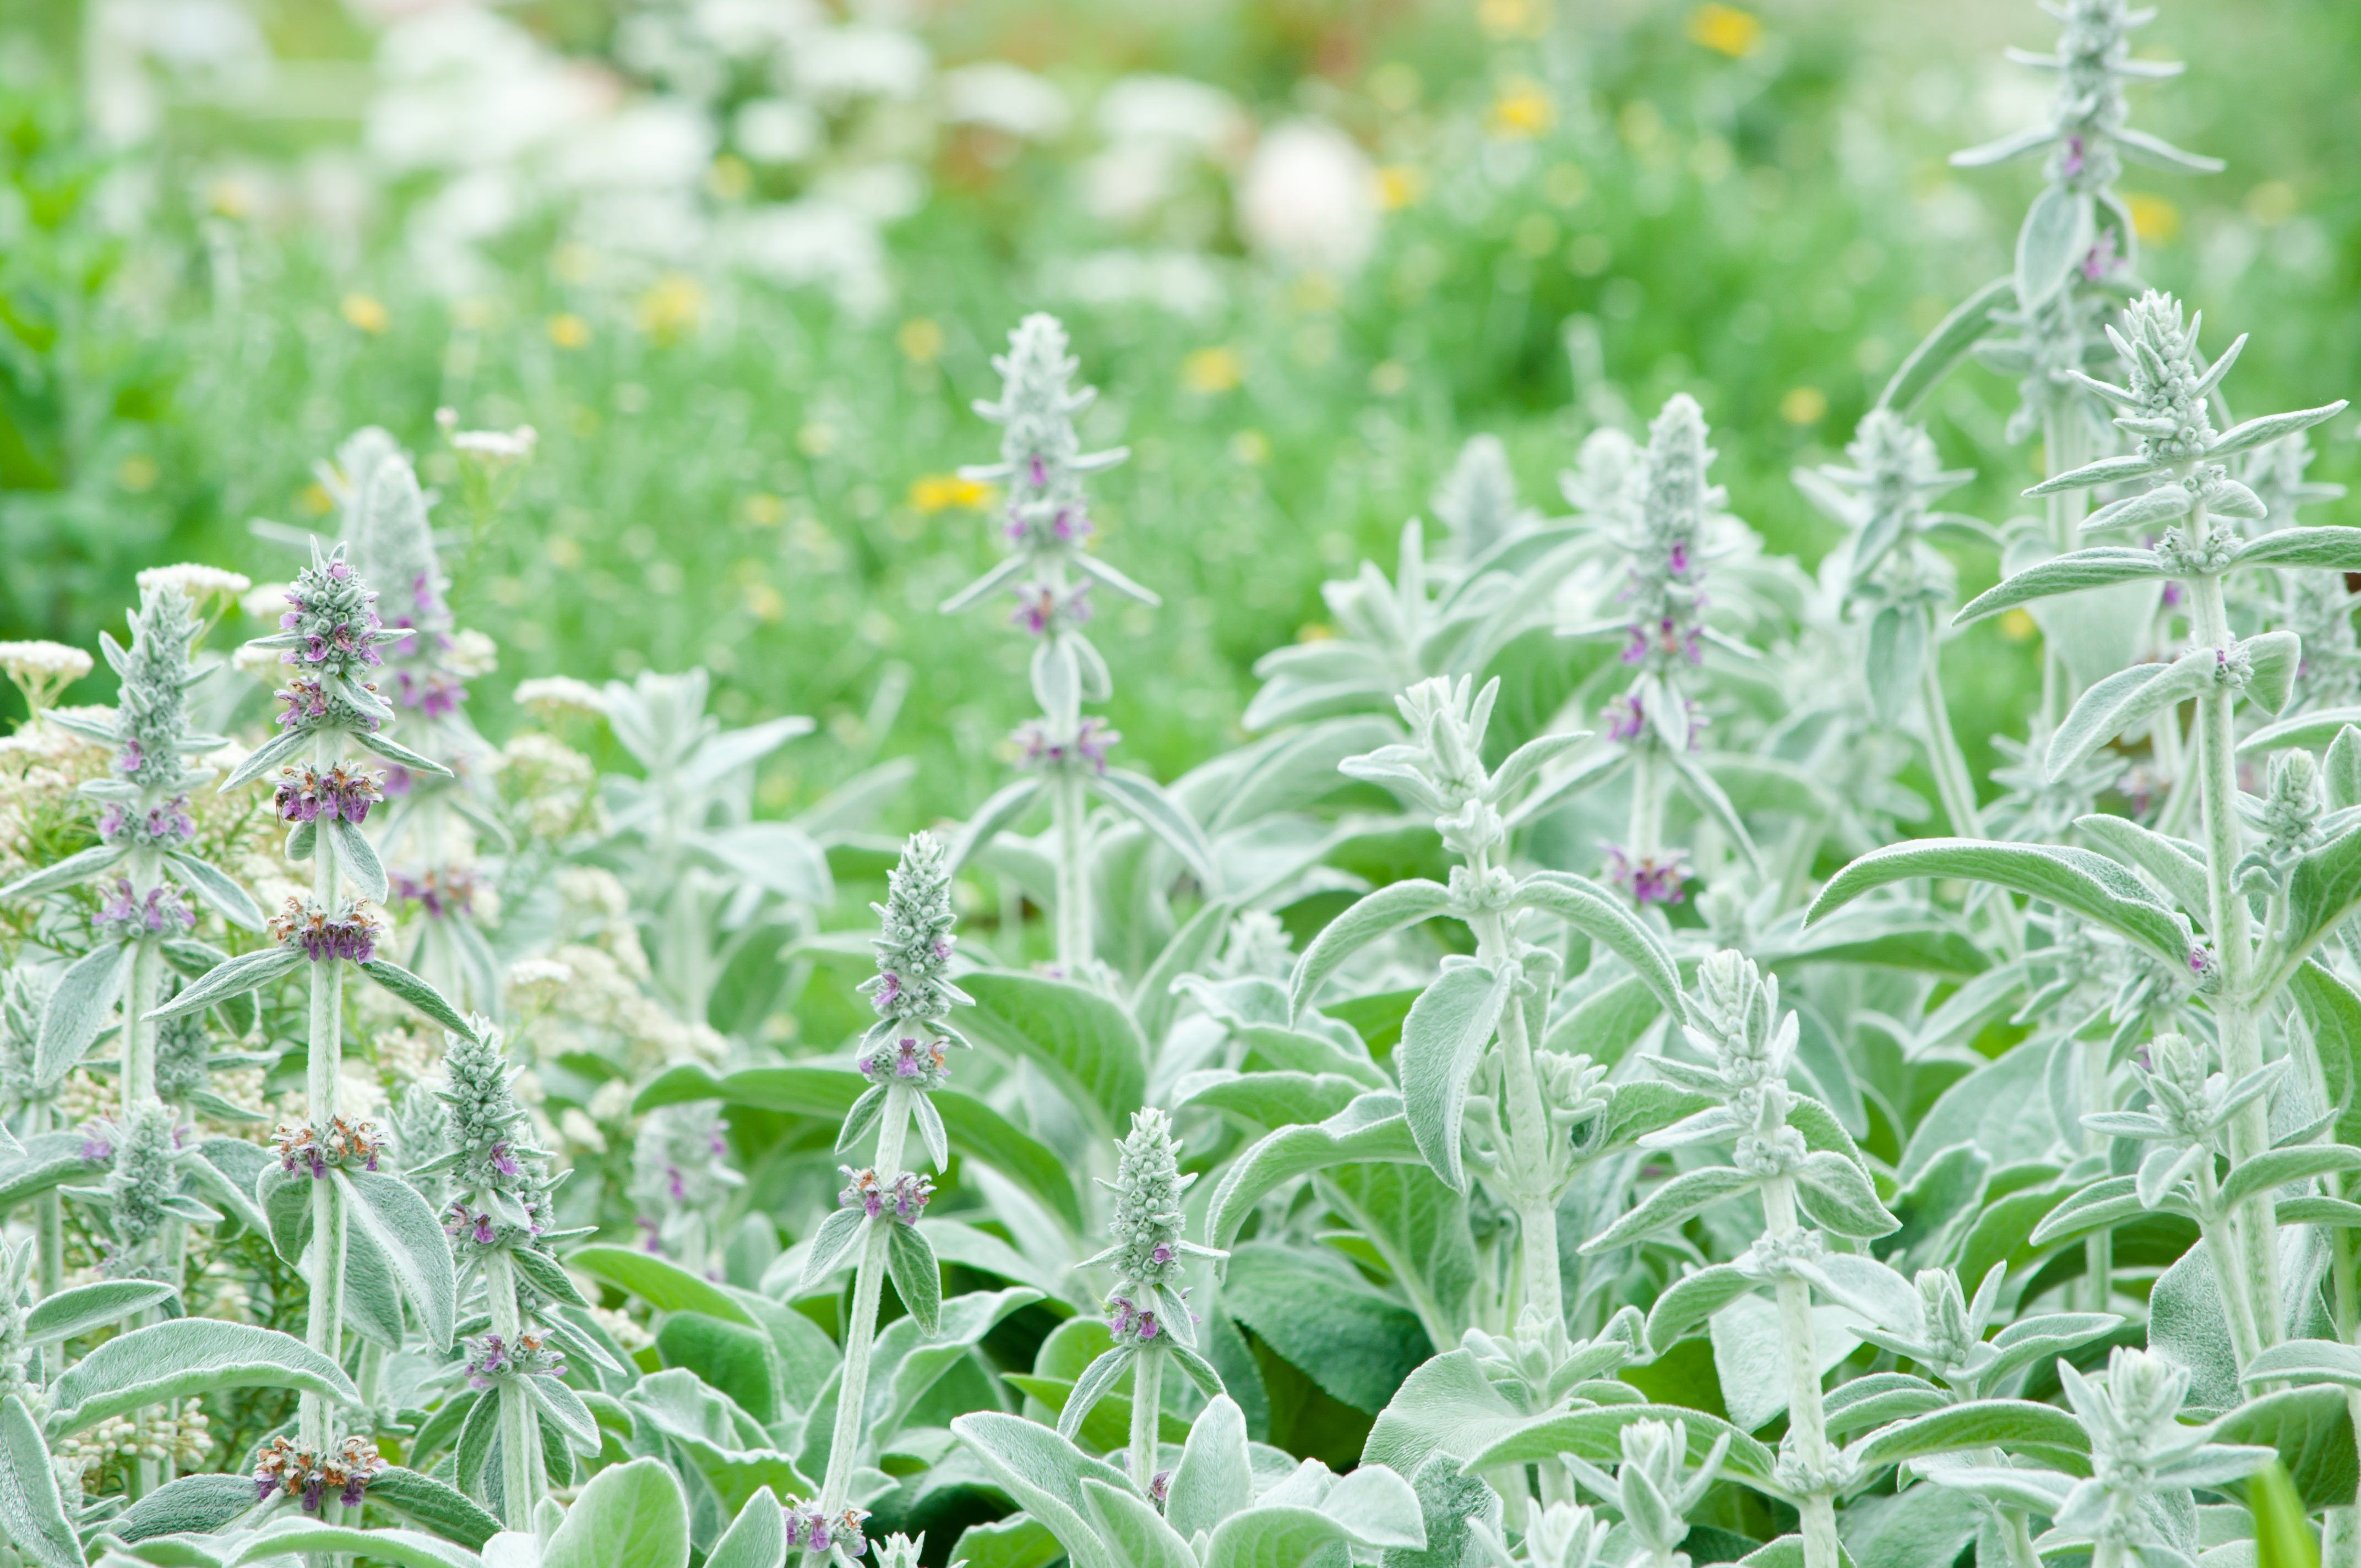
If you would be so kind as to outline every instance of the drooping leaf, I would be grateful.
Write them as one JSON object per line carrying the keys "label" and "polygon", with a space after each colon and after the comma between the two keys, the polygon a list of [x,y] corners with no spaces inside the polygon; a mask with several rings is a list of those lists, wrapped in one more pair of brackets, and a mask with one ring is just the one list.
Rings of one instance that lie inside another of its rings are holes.
{"label": "drooping leaf", "polygon": [[0,1534],[35,1568],[84,1568],[86,1559],[63,1505],[51,1456],[40,1431],[20,1398],[13,1393],[0,1398]]}
{"label": "drooping leaf", "polygon": [[540,1568],[686,1568],[690,1550],[688,1509],[679,1484],[666,1465],[653,1458],[638,1458],[599,1472],[568,1510],[544,1552]]}
{"label": "drooping leaf", "polygon": [[406,1181],[389,1173],[346,1168],[334,1174],[344,1189],[349,1224],[367,1234],[385,1259],[404,1298],[416,1310],[431,1342],[441,1350],[452,1345],[456,1311],[456,1287],[449,1240],[436,1213],[423,1196]]}
{"label": "drooping leaf", "polygon": [[1471,963],[1446,969],[1411,1008],[1395,1056],[1411,1135],[1431,1168],[1453,1190],[1464,1192],[1467,1185],[1461,1152],[1461,1132],[1469,1078],[1490,1038],[1511,992],[1512,978]]}
{"label": "drooping leaf", "polygon": [[312,1393],[354,1406],[362,1398],[341,1367],[291,1335],[254,1324],[181,1317],[136,1329],[103,1343],[60,1375],[53,1386],[49,1429],[64,1434],[82,1431],[105,1420],[147,1406],[235,1387],[274,1387]]}

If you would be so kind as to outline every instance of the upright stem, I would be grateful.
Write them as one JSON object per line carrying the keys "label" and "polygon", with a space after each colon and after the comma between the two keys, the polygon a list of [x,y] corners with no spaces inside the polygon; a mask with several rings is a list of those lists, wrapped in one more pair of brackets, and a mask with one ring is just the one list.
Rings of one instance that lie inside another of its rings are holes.
{"label": "upright stem", "polygon": [[[2079,1289],[2085,1311],[2104,1312],[2111,1299],[2112,1255],[2112,1232],[2102,1227],[2085,1239],[2085,1272]],[[2103,1113],[2112,1109],[2108,1094],[2108,1070],[2112,1041],[2103,1037],[2079,1042],[2083,1071],[2083,1104],[2087,1113]],[[2109,1146],[2109,1135],[2085,1129],[2085,1152],[2102,1153]]]}
{"label": "upright stem", "polygon": [[[2091,460],[2087,423],[2073,410],[2054,400],[2044,417],[2045,477],[2069,471]],[[2053,493],[2047,498],[2047,517],[2052,547],[2061,554],[2081,547],[2081,524],[2088,508],[2088,492],[2078,488]],[[2070,675],[2058,652],[2044,643],[2044,728],[2053,730],[2067,712],[2076,695]]]}
{"label": "upright stem", "polygon": [[[41,1299],[55,1295],[62,1286],[62,1203],[57,1189],[53,1186],[34,1199],[37,1285]],[[34,1100],[27,1110],[26,1131],[28,1137],[50,1131],[55,1109],[50,1102]],[[62,1345],[36,1353],[36,1366],[50,1376],[63,1369],[64,1354]]]}
{"label": "upright stem", "polygon": [[2209,1160],[2200,1165],[2196,1179],[2201,1230],[2215,1276],[2236,1363],[2242,1369],[2264,1346],[2251,1293],[2236,1277],[2239,1244],[2232,1215],[2219,1215],[2217,1190]]}
{"label": "upright stem", "polygon": [[1924,660],[1921,683],[1922,709],[1927,731],[1930,765],[1941,804],[1957,837],[1984,838],[1972,776],[1955,735],[1941,686],[1939,655],[1931,642]]}
{"label": "upright stem", "polygon": [[[1543,1102],[1522,998],[1512,992],[1498,1024],[1510,1148],[1503,1173],[1519,1221],[1524,1303],[1539,1306],[1552,1322],[1563,1322],[1565,1317],[1555,1212],[1564,1177],[1546,1106]],[[1516,962],[1511,934],[1503,916],[1489,913],[1472,922],[1478,940],[1478,960],[1497,970]],[[1488,869],[1488,856],[1483,856],[1473,868],[1480,878]]]}
{"label": "upright stem", "polygon": [[[1789,1431],[1795,1442],[1798,1458],[1812,1474],[1824,1476],[1833,1471],[1834,1454],[1827,1434],[1808,1285],[1793,1272],[1783,1272],[1775,1288],[1789,1377]],[[1800,1509],[1806,1568],[1837,1568],[1839,1561],[1832,1497],[1827,1490],[1816,1490],[1804,1496]],[[1767,1234],[1775,1241],[1799,1234],[1794,1209],[1793,1178],[1783,1176],[1770,1179],[1762,1190]]]}
{"label": "upright stem", "polygon": [[1166,1357],[1160,1345],[1152,1343],[1143,1345],[1132,1357],[1133,1388],[1128,1463],[1128,1474],[1144,1497],[1152,1497],[1152,1486],[1159,1458],[1160,1390]]}
{"label": "upright stem", "polygon": [[[502,1378],[497,1386],[499,1432],[502,1453],[502,1519],[511,1530],[529,1530],[545,1483],[538,1420],[530,1395],[518,1377]],[[503,1345],[514,1348],[523,1330],[511,1261],[505,1252],[495,1250],[486,1255],[486,1278],[492,1332],[500,1335]]]}
{"label": "upright stem", "polygon": [[145,1015],[158,1004],[157,995],[161,970],[160,941],[150,937],[133,939],[125,1000],[121,1091],[122,1104],[126,1116],[134,1107],[158,1101],[155,1069],[156,1023]]}
{"label": "upright stem", "polygon": [[[2263,1068],[2262,1043],[2255,1003],[2253,939],[2248,900],[2236,884],[2235,868],[2242,850],[2234,718],[2235,688],[2216,684],[2197,698],[2200,783],[2207,861],[2210,921],[2220,970],[2214,1003],[2224,1068],[2233,1083]],[[2250,1321],[2263,1348],[2281,1339],[2274,1194],[2265,1188],[2228,1218],[2233,1250],[2221,1271],[2223,1292],[2246,1291]],[[2191,580],[2192,620],[2197,641],[2227,652],[2236,642],[2228,624],[2221,577],[2202,575]],[[2240,1110],[2228,1129],[2232,1168],[2268,1148],[2268,1108],[2259,1097]],[[2205,509],[2202,500],[2191,513],[2186,536],[2202,542],[2208,534]]]}
{"label": "upright stem", "polygon": [[[898,1222],[888,1212],[869,1222],[857,1272],[852,1309],[845,1328],[843,1361],[828,1465],[818,1505],[823,1513],[832,1517],[848,1504],[854,1464],[863,1435],[865,1396],[891,1226]],[[898,1082],[888,1086],[873,1169],[881,1185],[889,1185],[900,1174],[910,1114],[910,1088]]]}
{"label": "upright stem", "polygon": [[[312,1182],[313,1242],[310,1258],[306,1343],[333,1361],[339,1359],[345,1248],[341,1210],[332,1179]],[[307,1066],[307,1116],[314,1131],[323,1133],[339,1112],[343,964],[333,957],[312,963]],[[334,1442],[326,1397],[305,1391],[299,1401],[299,1444],[318,1453]],[[324,841],[313,850],[313,900],[332,916],[341,893],[339,861]],[[317,743],[316,766],[324,773],[335,763],[339,742],[335,731],[324,731]]]}
{"label": "upright stem", "polygon": [[1056,941],[1058,962],[1071,980],[1083,981],[1093,958],[1093,935],[1086,837],[1088,806],[1085,783],[1077,766],[1069,765],[1054,774],[1052,802],[1059,849],[1056,873]]}
{"label": "upright stem", "polygon": [[1634,743],[1628,854],[1635,864],[1657,854],[1660,850],[1665,792],[1661,743],[1652,732],[1643,731]]}

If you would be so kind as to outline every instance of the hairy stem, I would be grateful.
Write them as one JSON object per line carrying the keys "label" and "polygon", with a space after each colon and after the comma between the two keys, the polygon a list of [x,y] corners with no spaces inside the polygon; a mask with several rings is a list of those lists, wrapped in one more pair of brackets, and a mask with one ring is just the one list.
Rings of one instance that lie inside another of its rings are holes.
{"label": "hairy stem", "polygon": [[[852,1307],[845,1327],[842,1367],[828,1465],[818,1502],[822,1512],[833,1516],[847,1505],[855,1460],[862,1440],[866,1388],[892,1224],[898,1223],[888,1213],[869,1221],[858,1266]],[[889,1184],[899,1175],[908,1128],[911,1090],[899,1082],[889,1085],[881,1120],[874,1168],[880,1184]]]}
{"label": "hairy stem", "polygon": [[1069,766],[1056,773],[1052,787],[1052,804],[1058,846],[1056,874],[1056,947],[1058,960],[1071,980],[1082,980],[1093,958],[1092,917],[1086,843],[1088,808],[1085,782],[1077,769]]}
{"label": "hairy stem", "polygon": [[1166,1355],[1159,1345],[1152,1343],[1144,1346],[1132,1357],[1133,1387],[1129,1444],[1127,1457],[1128,1474],[1144,1497],[1150,1497],[1159,1458],[1160,1394]]}
{"label": "hairy stem", "polygon": [[[335,1180],[316,1179],[311,1185],[313,1243],[309,1255],[306,1343],[331,1360],[339,1360],[344,1254],[341,1208]],[[323,1134],[339,1112],[343,963],[330,959],[312,963],[307,1058],[307,1115],[314,1132]],[[327,1398],[305,1391],[299,1403],[300,1444],[318,1453],[333,1442]],[[321,908],[334,912],[340,895],[340,866],[324,834],[313,853],[313,899]],[[324,773],[336,762],[338,737],[332,731],[323,733],[317,742],[315,766]]]}
{"label": "hairy stem", "polygon": [[[1498,1025],[1510,1146],[1502,1174],[1520,1223],[1523,1303],[1538,1305],[1553,1322],[1565,1321],[1555,1212],[1565,1179],[1538,1074],[1522,997],[1512,992]],[[1472,922],[1478,940],[1478,960],[1499,970],[1516,962],[1514,939],[1505,917],[1492,913]],[[1475,869],[1479,876],[1486,872],[1488,857],[1480,857]]]}
{"label": "hairy stem", "polygon": [[[538,1419],[532,1398],[519,1377],[510,1376],[497,1383],[494,1397],[499,1399],[498,1427],[502,1454],[502,1519],[511,1530],[528,1530],[546,1484]],[[486,1255],[486,1278],[492,1332],[500,1336],[503,1344],[513,1348],[524,1331],[511,1261],[505,1252],[494,1250]]]}
{"label": "hairy stem", "polygon": [[[2112,1231],[2102,1227],[2085,1239],[2085,1271],[2078,1289],[2084,1311],[2105,1312],[2111,1295],[2113,1263]],[[2112,1109],[2108,1094],[2108,1073],[2111,1042],[2103,1038],[2079,1042],[2083,1075],[2083,1105],[2086,1112],[2102,1113]],[[2104,1134],[2085,1130],[2085,1152],[2103,1154],[2111,1141]]]}
{"label": "hairy stem", "polygon": [[[2220,972],[2214,1005],[2224,1068],[2234,1083],[2264,1066],[2254,986],[2254,955],[2249,905],[2235,877],[2244,841],[2236,807],[2238,797],[2233,686],[2217,684],[2198,697],[2199,777],[2207,864],[2210,924]],[[2224,1294],[2245,1290],[2249,1320],[2262,1347],[2278,1343],[2280,1335],[2279,1271],[2274,1195],[2265,1188],[2230,1215],[2223,1283]],[[2226,652],[2235,647],[2219,576],[2201,576],[2191,580],[2193,626],[2198,642]],[[2232,1169],[2269,1148],[2267,1106],[2259,1097],[2241,1110],[2228,1128]],[[2202,540],[2208,529],[2202,502],[2191,512],[2187,536]]]}
{"label": "hairy stem", "polygon": [[[1789,1431],[1800,1460],[1814,1475],[1826,1475],[1833,1469],[1834,1454],[1827,1432],[1808,1285],[1793,1272],[1781,1274],[1775,1288],[1789,1378]],[[1800,1509],[1806,1568],[1836,1568],[1839,1561],[1832,1495],[1824,1489],[1806,1494]],[[1795,1216],[1793,1178],[1780,1175],[1767,1182],[1762,1191],[1768,1236],[1782,1241],[1801,1234]]]}
{"label": "hairy stem", "polygon": [[1666,791],[1665,769],[1654,734],[1645,731],[1632,745],[1633,767],[1628,839],[1628,854],[1635,865],[1657,854],[1661,849],[1662,827]]}
{"label": "hairy stem", "polygon": [[1956,737],[1941,685],[1939,657],[1931,634],[1921,675],[1921,706],[1927,731],[1930,764],[1940,802],[1955,835],[1965,838],[1985,838],[1972,777]]}

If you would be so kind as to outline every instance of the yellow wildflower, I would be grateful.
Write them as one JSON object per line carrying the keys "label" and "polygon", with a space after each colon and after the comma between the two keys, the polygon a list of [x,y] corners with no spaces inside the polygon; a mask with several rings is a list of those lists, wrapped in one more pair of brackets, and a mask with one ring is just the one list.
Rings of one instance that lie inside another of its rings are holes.
{"label": "yellow wildflower", "polygon": [[1753,13],[1713,0],[1694,9],[1686,24],[1686,34],[1692,41],[1734,59],[1742,58],[1754,52],[1762,43],[1764,32],[1763,22]]}
{"label": "yellow wildflower", "polygon": [[1184,358],[1181,367],[1181,380],[1190,390],[1203,394],[1217,394],[1234,389],[1241,383],[1245,367],[1243,359],[1236,350],[1226,346],[1213,346],[1192,352]]}
{"label": "yellow wildflower", "polygon": [[385,334],[390,325],[390,315],[385,306],[372,296],[358,292],[346,294],[339,308],[343,317],[350,325],[373,335]]}
{"label": "yellow wildflower", "polygon": [[936,474],[922,477],[912,483],[908,496],[909,504],[921,513],[931,514],[952,509],[982,510],[988,506],[995,493],[994,487],[982,481],[970,479],[955,474]]}

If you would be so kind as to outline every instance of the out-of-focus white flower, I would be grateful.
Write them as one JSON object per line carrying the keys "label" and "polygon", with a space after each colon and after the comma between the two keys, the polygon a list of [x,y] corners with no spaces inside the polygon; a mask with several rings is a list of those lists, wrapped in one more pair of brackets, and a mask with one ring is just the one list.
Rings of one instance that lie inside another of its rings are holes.
{"label": "out-of-focus white flower", "polygon": [[568,140],[553,162],[558,181],[575,189],[616,188],[670,190],[692,186],[702,177],[715,151],[715,131],[709,120],[697,106],[679,98],[643,99],[585,128]]}
{"label": "out-of-focus white flower", "polygon": [[240,597],[239,607],[242,614],[255,620],[269,622],[275,628],[281,613],[288,609],[287,598],[291,585],[281,582],[256,584]]}
{"label": "out-of-focus white flower", "polygon": [[574,677],[561,675],[532,678],[519,683],[513,694],[515,702],[545,718],[575,713],[603,717],[606,710],[604,696],[598,687]]}
{"label": "out-of-focus white flower", "polygon": [[826,26],[827,11],[814,0],[696,0],[689,11],[697,30],[718,48],[733,56],[752,56],[798,42],[804,35]]}
{"label": "out-of-focus white flower", "polygon": [[796,85],[807,94],[829,104],[865,98],[907,101],[918,95],[931,71],[931,60],[924,44],[911,34],[889,27],[856,24],[829,28],[807,35],[789,57]]}
{"label": "out-of-focus white flower", "polygon": [[1060,88],[1038,75],[1005,62],[983,61],[945,71],[940,83],[944,117],[954,123],[979,125],[1027,139],[1046,139],[1063,132],[1071,118],[1071,106]]}
{"label": "out-of-focus white flower", "polygon": [[1151,141],[1177,144],[1214,155],[1238,140],[1246,132],[1246,119],[1230,95],[1209,84],[1182,77],[1142,74],[1125,78],[1113,84],[1100,99],[1094,115],[1100,129],[1112,142]]}
{"label": "out-of-focus white flower", "polygon": [[704,257],[710,243],[709,225],[697,192],[686,187],[669,190],[637,188],[598,192],[581,202],[569,229],[570,235],[595,252],[606,251],[664,261],[686,268]]}
{"label": "out-of-focus white flower", "polygon": [[740,106],[732,120],[732,139],[738,151],[755,161],[778,164],[796,163],[811,156],[821,145],[823,127],[818,116],[807,104],[777,96],[752,99]]}
{"label": "out-of-focus white flower", "polygon": [[246,594],[252,587],[250,579],[240,574],[195,562],[144,569],[137,575],[136,583],[142,590],[154,587],[176,586],[192,600],[201,605],[213,597],[234,598]]}
{"label": "out-of-focus white flower", "polygon": [[273,60],[267,41],[248,9],[233,0],[90,0],[82,29],[84,77],[91,118],[103,138],[121,146],[152,136],[160,124],[166,82],[249,98],[266,91]]}
{"label": "out-of-focus white flower", "polygon": [[1108,249],[1051,265],[1046,280],[1050,293],[1099,308],[1149,305],[1190,320],[1206,320],[1220,313],[1228,293],[1212,261],[1193,251]]}
{"label": "out-of-focus white flower", "polygon": [[840,205],[878,225],[890,224],[915,214],[924,203],[927,187],[924,173],[911,163],[880,162],[860,167],[831,170],[814,183],[810,193],[813,198]]}
{"label": "out-of-focus white flower", "polygon": [[1175,192],[1188,154],[1170,143],[1133,141],[1108,148],[1090,159],[1082,170],[1082,205],[1095,217],[1115,224],[1133,225],[1148,217]]}
{"label": "out-of-focus white flower", "polygon": [[1357,269],[1374,247],[1378,221],[1374,168],[1358,145],[1337,128],[1319,122],[1297,120],[1273,128],[1260,141],[1240,182],[1237,201],[1239,226],[1254,249],[1290,265],[1348,273]]}
{"label": "out-of-focus white flower", "polygon": [[528,460],[537,445],[537,432],[532,425],[521,425],[510,431],[458,429],[456,410],[446,407],[436,410],[435,420],[452,448],[488,466],[500,466]]}
{"label": "out-of-focus white flower", "polygon": [[89,674],[93,667],[93,657],[85,651],[52,641],[37,640],[0,642],[0,670],[23,693],[30,711],[37,714],[52,704],[56,696],[67,686]]}
{"label": "out-of-focus white flower", "polygon": [[783,285],[827,285],[848,308],[866,312],[884,303],[884,247],[873,220],[837,203],[808,199],[791,203],[764,205],[733,215],[725,228],[719,247],[729,261]]}
{"label": "out-of-focus white flower", "polygon": [[498,650],[496,641],[488,634],[474,629],[462,629],[453,633],[445,662],[449,674],[464,679],[474,679],[491,673],[497,666]]}
{"label": "out-of-focus white flower", "polygon": [[376,60],[381,85],[366,112],[363,142],[373,157],[393,170],[500,167],[558,142],[588,123],[612,95],[609,87],[572,69],[517,24],[477,5],[454,5],[420,14],[386,30]]}

